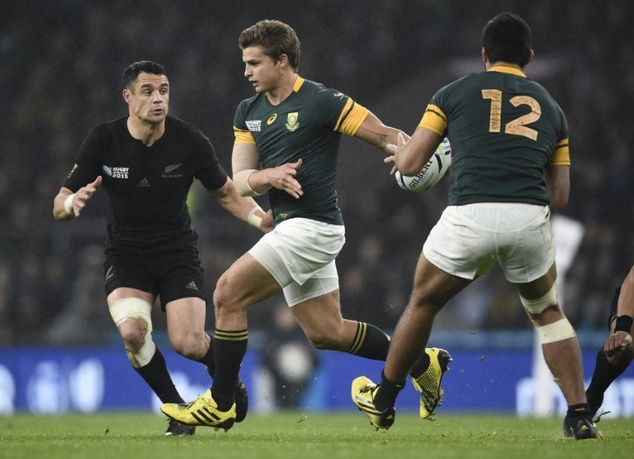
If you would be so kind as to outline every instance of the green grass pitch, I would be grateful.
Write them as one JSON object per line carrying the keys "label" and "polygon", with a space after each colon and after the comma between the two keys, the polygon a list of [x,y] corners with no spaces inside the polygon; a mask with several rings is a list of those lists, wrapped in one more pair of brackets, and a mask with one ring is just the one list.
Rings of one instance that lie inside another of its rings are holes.
{"label": "green grass pitch", "polygon": [[631,458],[634,453],[634,419],[602,419],[598,426],[605,437],[603,441],[576,441],[563,438],[562,420],[558,418],[518,418],[514,416],[439,414],[434,422],[422,420],[412,413],[398,414],[394,426],[388,431],[375,431],[362,413],[333,413],[289,412],[266,415],[251,415],[227,432],[200,427],[194,437],[174,438],[162,436],[168,422],[156,414],[115,412],[89,415],[37,416],[24,414],[0,417],[0,458],[91,459],[161,458],[284,459],[338,458],[389,459],[414,458],[418,459],[437,458],[535,459],[558,458]]}

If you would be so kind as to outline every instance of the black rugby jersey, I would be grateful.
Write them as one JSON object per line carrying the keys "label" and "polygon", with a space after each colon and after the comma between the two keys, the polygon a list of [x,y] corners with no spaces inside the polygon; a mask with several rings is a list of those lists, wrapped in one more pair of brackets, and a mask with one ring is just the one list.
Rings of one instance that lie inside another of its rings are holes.
{"label": "black rugby jersey", "polygon": [[210,141],[201,131],[176,118],[168,116],[165,123],[165,133],[151,146],[147,147],[139,140],[133,138],[127,128],[127,116],[95,127],[84,141],[77,155],[74,167],[62,185],[74,192],[102,175],[102,186],[108,195],[108,238],[111,244],[145,246],[161,242],[168,242],[193,232],[186,200],[194,178],[198,179],[209,191],[221,188],[227,182],[227,174],[220,164]]}

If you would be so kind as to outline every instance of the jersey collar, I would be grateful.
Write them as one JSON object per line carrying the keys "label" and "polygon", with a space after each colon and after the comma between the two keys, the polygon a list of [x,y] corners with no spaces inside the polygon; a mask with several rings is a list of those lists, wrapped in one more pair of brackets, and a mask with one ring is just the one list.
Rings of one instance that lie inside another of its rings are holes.
{"label": "jersey collar", "polygon": [[293,92],[298,92],[303,84],[305,80],[300,76],[298,75],[293,86]]}
{"label": "jersey collar", "polygon": [[489,72],[496,72],[512,74],[518,76],[526,78],[526,77],[525,73],[518,69],[513,67],[501,65],[497,65],[497,66],[492,67],[487,70]]}

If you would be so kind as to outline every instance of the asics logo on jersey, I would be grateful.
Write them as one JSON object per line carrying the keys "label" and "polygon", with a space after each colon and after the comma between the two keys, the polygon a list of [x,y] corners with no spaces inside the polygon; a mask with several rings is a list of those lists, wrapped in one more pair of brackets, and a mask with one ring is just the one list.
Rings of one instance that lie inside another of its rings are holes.
{"label": "asics logo on jersey", "polygon": [[117,179],[128,179],[129,173],[129,167],[114,167],[103,165],[102,170],[104,174],[112,178]]}
{"label": "asics logo on jersey", "polygon": [[277,117],[277,113],[274,113],[267,121],[267,125],[270,125],[274,123]]}
{"label": "asics logo on jersey", "polygon": [[171,174],[181,166],[181,163],[178,164],[170,165],[169,165],[165,167],[164,172],[163,172],[161,177],[164,178],[175,178],[182,177],[183,173],[176,174]]}
{"label": "asics logo on jersey", "polygon": [[250,132],[260,132],[261,130],[261,120],[247,120],[246,123],[247,127]]}
{"label": "asics logo on jersey", "polygon": [[344,94],[340,92],[337,92],[333,94],[333,96],[342,100],[344,96]]}

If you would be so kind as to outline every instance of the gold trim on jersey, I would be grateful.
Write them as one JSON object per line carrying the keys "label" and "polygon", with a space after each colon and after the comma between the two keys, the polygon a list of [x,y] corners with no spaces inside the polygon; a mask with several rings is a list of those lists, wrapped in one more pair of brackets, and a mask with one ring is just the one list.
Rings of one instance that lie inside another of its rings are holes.
{"label": "gold trim on jersey", "polygon": [[436,133],[441,136],[443,135],[447,128],[447,118],[443,111],[436,105],[432,104],[428,104],[421,120],[417,127],[419,128],[423,127],[428,129]]}
{"label": "gold trim on jersey", "polygon": [[508,66],[501,65],[497,65],[488,69],[487,72],[495,72],[512,74],[518,76],[526,78],[526,76],[524,72],[516,68]]}
{"label": "gold trim on jersey", "polygon": [[296,80],[293,86],[293,90],[294,92],[298,92],[303,84],[305,80],[300,76],[298,75]]}
{"label": "gold trim on jersey", "polygon": [[354,136],[369,114],[369,110],[361,105],[356,103],[351,99],[349,98],[345,105],[333,130],[349,136]]}
{"label": "gold trim on jersey", "polygon": [[243,144],[256,144],[255,140],[252,135],[250,131],[240,129],[234,126],[233,128],[234,132],[234,145]]}
{"label": "gold trim on jersey", "polygon": [[571,165],[569,150],[569,139],[567,138],[559,141],[555,147],[554,151],[549,163],[551,165],[560,166]]}

